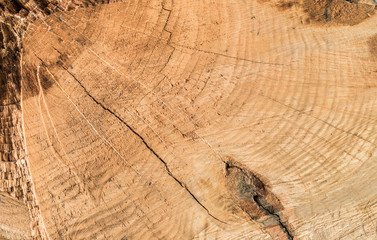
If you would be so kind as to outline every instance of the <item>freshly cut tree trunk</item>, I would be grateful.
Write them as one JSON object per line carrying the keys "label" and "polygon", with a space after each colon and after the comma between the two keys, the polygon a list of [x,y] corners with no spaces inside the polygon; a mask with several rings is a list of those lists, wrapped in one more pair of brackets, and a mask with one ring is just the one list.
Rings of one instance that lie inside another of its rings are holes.
{"label": "freshly cut tree trunk", "polygon": [[375,239],[377,230],[377,141],[377,27],[376,7],[374,1],[316,0],[186,1],[182,0],[144,1],[28,0],[1,0],[0,9],[0,239],[307,239]]}

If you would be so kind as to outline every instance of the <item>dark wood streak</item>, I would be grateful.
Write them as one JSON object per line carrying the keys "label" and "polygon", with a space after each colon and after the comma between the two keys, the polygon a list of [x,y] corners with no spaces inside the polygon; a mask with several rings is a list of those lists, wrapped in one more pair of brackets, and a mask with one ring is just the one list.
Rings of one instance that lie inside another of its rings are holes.
{"label": "dark wood streak", "polygon": [[279,199],[269,190],[269,186],[262,181],[262,177],[231,159],[225,162],[225,175],[227,188],[231,195],[234,202],[248,215],[250,219],[259,222],[266,228],[270,228],[276,226],[280,227],[281,231],[287,236],[285,238],[290,240],[294,239],[292,227],[281,219],[282,211],[284,208]]}

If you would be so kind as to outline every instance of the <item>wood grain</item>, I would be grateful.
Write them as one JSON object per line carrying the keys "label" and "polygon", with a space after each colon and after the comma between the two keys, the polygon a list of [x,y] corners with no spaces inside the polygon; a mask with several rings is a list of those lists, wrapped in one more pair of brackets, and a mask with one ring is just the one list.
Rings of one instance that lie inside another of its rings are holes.
{"label": "wood grain", "polygon": [[[9,140],[16,147],[14,159],[3,159],[8,164],[24,159],[26,172],[22,185],[29,181],[32,205],[26,205],[34,212],[32,237],[36,239],[313,239],[372,239],[376,237],[376,145],[375,141],[376,63],[376,27],[375,4],[371,1],[237,1],[132,1],[116,2],[64,1],[54,2],[34,1],[4,10],[4,28],[19,26],[15,34],[13,60],[19,68],[3,70],[21,75],[5,78],[8,87],[3,99],[16,99],[8,106],[3,105],[1,119],[16,118],[19,140]],[[2,124],[0,130],[8,133],[10,124]],[[20,23],[13,17],[22,15]]]}

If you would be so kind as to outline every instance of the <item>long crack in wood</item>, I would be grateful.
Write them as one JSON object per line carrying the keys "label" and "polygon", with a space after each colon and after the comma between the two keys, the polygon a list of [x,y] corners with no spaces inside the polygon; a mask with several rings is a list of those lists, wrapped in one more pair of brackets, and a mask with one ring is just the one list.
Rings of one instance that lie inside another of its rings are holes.
{"label": "long crack in wood", "polygon": [[253,199],[257,205],[267,213],[275,217],[278,222],[279,225],[282,230],[286,233],[289,240],[293,240],[294,237],[293,236],[290,232],[285,224],[285,223],[282,222],[279,214],[276,213],[267,206],[264,205],[261,201],[261,196],[257,195],[256,194],[253,198]]}
{"label": "long crack in wood", "polygon": [[76,76],[63,66],[62,67],[80,86],[84,91],[90,98],[92,100],[104,110],[108,112],[115,117],[124,125],[134,134],[139,138],[144,146],[163,164],[168,175],[172,178],[183,188],[184,188],[189,195],[207,212],[209,216],[218,221],[222,223],[226,224],[225,222],[219,219],[210,213],[210,212],[198,199],[185,184],[174,175],[169,168],[165,160],[162,159],[157,153],[146,141],[143,136],[142,136],[131,126],[121,118],[113,111],[94,98],[85,87],[76,77]]}

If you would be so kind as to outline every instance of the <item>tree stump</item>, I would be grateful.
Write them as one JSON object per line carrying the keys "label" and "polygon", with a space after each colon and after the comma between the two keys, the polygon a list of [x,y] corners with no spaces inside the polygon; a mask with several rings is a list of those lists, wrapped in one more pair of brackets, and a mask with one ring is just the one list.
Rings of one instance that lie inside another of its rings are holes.
{"label": "tree stump", "polygon": [[375,136],[377,132],[377,81],[377,30],[376,3],[370,0],[309,0],[195,1],[173,0],[156,1],[38,0],[1,0],[0,8],[0,239],[305,239],[375,239],[377,230],[377,153]]}

